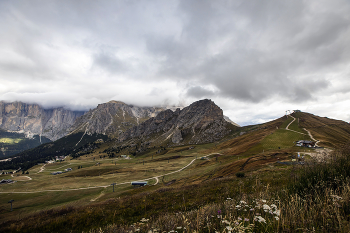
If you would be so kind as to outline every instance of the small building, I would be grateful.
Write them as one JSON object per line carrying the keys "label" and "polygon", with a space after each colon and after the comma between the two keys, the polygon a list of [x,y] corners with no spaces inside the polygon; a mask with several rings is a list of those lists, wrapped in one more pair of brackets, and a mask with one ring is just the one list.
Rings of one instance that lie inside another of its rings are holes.
{"label": "small building", "polygon": [[64,172],[60,171],[56,171],[58,172],[53,172],[50,174],[54,175],[61,174]]}
{"label": "small building", "polygon": [[311,148],[315,147],[315,142],[306,140],[300,140],[296,142],[296,146],[304,147],[308,147]]}
{"label": "small building", "polygon": [[64,161],[66,157],[67,156],[55,156],[55,160],[58,161]]}
{"label": "small building", "polygon": [[145,181],[133,181],[135,182],[131,182],[131,185],[135,186],[133,187],[140,186],[141,187],[147,185],[147,182]]}

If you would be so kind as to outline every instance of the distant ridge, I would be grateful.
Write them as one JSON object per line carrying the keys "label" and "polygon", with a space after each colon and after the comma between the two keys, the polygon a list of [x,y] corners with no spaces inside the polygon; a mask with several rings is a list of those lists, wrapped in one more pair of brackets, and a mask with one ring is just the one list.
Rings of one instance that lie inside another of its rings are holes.
{"label": "distant ridge", "polygon": [[62,107],[46,109],[37,104],[29,104],[21,102],[10,102],[0,101],[0,128],[7,131],[12,132],[22,133],[30,135],[42,135],[52,140],[56,140],[64,136],[69,132],[69,128],[72,126],[76,119],[85,113],[82,111],[72,111]]}

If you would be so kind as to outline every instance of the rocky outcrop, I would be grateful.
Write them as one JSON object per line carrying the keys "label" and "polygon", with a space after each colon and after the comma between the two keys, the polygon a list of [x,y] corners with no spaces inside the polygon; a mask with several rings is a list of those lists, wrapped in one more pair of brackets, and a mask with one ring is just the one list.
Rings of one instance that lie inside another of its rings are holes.
{"label": "rocky outcrop", "polygon": [[241,126],[234,122],[228,117],[224,115],[224,119],[228,122],[235,126],[240,127],[241,127]]}
{"label": "rocky outcrop", "polygon": [[183,141],[183,143],[193,144],[213,142],[222,138],[230,132],[230,128],[229,125],[233,126],[224,120],[223,112],[213,101],[205,99],[195,102],[189,106],[182,109],[183,110],[178,109],[174,112],[169,109],[159,113],[158,115],[142,123],[138,126],[133,127],[129,129],[119,137],[119,143],[130,139],[141,138],[155,144],[160,144],[169,139],[174,144],[178,144]]}
{"label": "rocky outcrop", "polygon": [[30,104],[18,102],[7,103],[3,101],[0,101],[0,128],[9,131],[23,133],[27,134],[28,136],[35,135],[41,135],[46,137],[51,140],[55,140],[64,136],[68,133],[68,129],[72,126],[76,119],[84,114],[84,112],[78,111],[73,111],[62,108],[43,109],[40,105],[36,104]]}
{"label": "rocky outcrop", "polygon": [[183,140],[181,131],[179,129],[175,129],[175,130],[172,137],[172,141],[174,144],[178,144],[179,143]]}
{"label": "rocky outcrop", "polygon": [[116,137],[120,134],[124,132],[131,127],[136,126],[148,119],[155,116],[164,109],[155,107],[140,107],[129,105],[119,101],[111,101],[107,103],[100,104],[94,109],[89,111],[84,115],[78,118],[75,122],[70,129],[71,133],[80,132],[84,132],[88,134],[95,134],[93,133],[103,134]]}

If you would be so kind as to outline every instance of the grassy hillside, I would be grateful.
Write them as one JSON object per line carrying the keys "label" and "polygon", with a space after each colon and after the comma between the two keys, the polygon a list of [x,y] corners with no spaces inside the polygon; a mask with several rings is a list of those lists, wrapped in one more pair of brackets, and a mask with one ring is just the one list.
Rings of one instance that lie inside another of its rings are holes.
{"label": "grassy hillside", "polygon": [[[59,163],[35,166],[28,170],[29,174],[0,175],[0,179],[14,179],[16,183],[0,185],[0,222],[0,232],[150,232],[173,231],[184,232],[226,232],[230,231],[255,232],[348,232],[350,228],[349,210],[350,202],[349,188],[350,148],[338,146],[330,160],[325,156],[327,163],[318,163],[313,158],[321,153],[320,149],[303,148],[294,146],[296,140],[311,139],[303,128],[312,132],[313,137],[325,144],[331,143],[332,147],[340,144],[332,144],[337,140],[349,141],[346,126],[339,122],[331,120],[327,121],[337,132],[328,134],[314,126],[325,120],[305,113],[300,113],[291,125],[292,118],[283,117],[265,124],[243,127],[221,141],[209,144],[169,147],[151,147],[146,151],[135,156],[129,153],[134,151],[129,145],[124,147],[111,140],[94,147],[92,143],[80,148],[74,147],[69,160]],[[60,148],[52,146],[51,152],[62,151],[77,140],[73,139],[60,144]],[[133,188],[130,182],[144,180],[148,182],[147,187]],[[50,175],[55,171],[63,171],[68,167],[74,170],[57,175]],[[294,160],[298,152],[304,157],[300,163]],[[7,201],[14,199],[13,205],[14,209],[11,213]],[[121,157],[124,153],[129,159]],[[285,130],[288,124],[290,130]]]}
{"label": "grassy hillside", "polygon": [[312,114],[301,112],[292,114],[297,118],[299,118],[299,124],[300,128],[305,128],[309,130],[316,139],[321,141],[320,144],[322,146],[336,148],[343,144],[348,142],[350,135],[350,124],[346,122],[340,120],[330,119],[326,117],[322,117],[316,116]]}

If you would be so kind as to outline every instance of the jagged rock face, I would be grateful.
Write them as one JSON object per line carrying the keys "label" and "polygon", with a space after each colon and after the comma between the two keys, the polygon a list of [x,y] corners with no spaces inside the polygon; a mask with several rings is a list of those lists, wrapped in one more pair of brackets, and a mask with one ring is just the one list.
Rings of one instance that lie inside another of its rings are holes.
{"label": "jagged rock face", "polygon": [[[121,142],[135,138],[142,138],[153,141],[153,143],[158,143],[154,140],[159,140],[158,144],[159,144],[171,138],[171,143],[178,144],[186,137],[187,141],[186,143],[191,144],[212,142],[220,139],[229,133],[229,130],[227,126],[229,123],[224,120],[223,115],[223,111],[213,102],[207,99],[198,101],[182,109],[183,110],[178,109],[174,112],[169,109],[159,113],[157,116],[146,121],[137,126],[131,128],[124,133],[120,135],[119,140]],[[162,134],[156,138],[158,139],[150,139],[148,136],[156,134]]]}
{"label": "jagged rock face", "polygon": [[119,101],[110,101],[110,102],[98,105],[95,109],[89,111],[84,115],[77,119],[73,126],[70,128],[71,133],[78,132],[84,132],[90,134],[96,133],[100,134],[104,134],[112,136],[117,136],[131,127],[136,126],[148,119],[155,116],[164,109],[155,107],[140,107],[129,105]]}
{"label": "jagged rock face", "polygon": [[44,109],[40,106],[36,104],[28,104],[20,102],[7,103],[0,100],[0,128],[9,131],[31,134],[35,134],[45,136],[51,140],[55,140],[64,136],[68,133],[68,130],[73,124],[76,119],[84,114],[84,112],[78,111],[72,111],[62,108]]}

